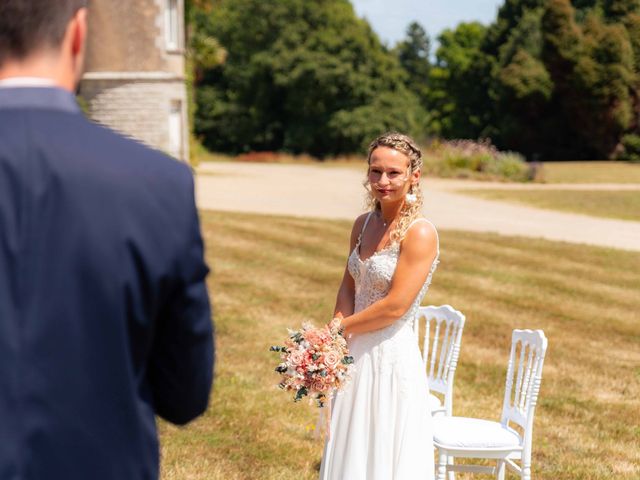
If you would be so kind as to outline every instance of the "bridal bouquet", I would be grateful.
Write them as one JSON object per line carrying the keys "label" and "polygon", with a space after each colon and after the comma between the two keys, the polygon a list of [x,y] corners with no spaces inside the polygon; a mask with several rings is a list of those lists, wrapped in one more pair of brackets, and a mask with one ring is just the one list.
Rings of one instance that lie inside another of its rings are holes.
{"label": "bridal bouquet", "polygon": [[282,375],[282,380],[278,385],[281,389],[294,392],[294,401],[299,401],[309,394],[311,402],[315,400],[318,407],[323,407],[332,393],[343,388],[349,378],[350,365],[353,364],[353,358],[348,355],[348,348],[338,320],[334,320],[328,325],[321,328],[317,328],[305,322],[300,330],[289,330],[289,335],[282,346],[272,346],[270,350],[280,353],[281,362],[274,370]]}

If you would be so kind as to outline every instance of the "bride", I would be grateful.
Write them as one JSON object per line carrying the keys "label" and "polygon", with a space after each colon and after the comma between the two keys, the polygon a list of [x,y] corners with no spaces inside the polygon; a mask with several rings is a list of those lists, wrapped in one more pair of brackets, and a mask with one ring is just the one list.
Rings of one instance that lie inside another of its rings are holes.
{"label": "bride", "polygon": [[422,162],[420,149],[410,137],[396,133],[387,133],[374,140],[369,147],[367,188],[370,195],[372,211],[356,219],[351,233],[350,254],[337,298],[335,316],[341,319],[355,363],[351,383],[334,398],[329,439],[325,446],[320,473],[321,480],[408,480],[433,478],[433,449],[427,378],[422,363],[417,340],[413,332],[413,321],[420,303],[429,286],[439,255],[438,236],[434,226],[421,215],[422,197],[419,184]]}

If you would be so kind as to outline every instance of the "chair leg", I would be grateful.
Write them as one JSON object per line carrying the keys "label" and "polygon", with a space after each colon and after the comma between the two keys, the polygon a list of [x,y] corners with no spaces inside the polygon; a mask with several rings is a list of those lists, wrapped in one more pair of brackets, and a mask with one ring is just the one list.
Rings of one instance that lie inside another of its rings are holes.
{"label": "chair leg", "polygon": [[[455,480],[455,472],[453,471],[449,471],[447,476],[448,480]],[[448,456],[447,463],[447,464],[451,466],[454,465],[454,457],[452,456]]]}
{"label": "chair leg", "polygon": [[442,452],[438,449],[438,460],[436,476],[436,480],[446,480],[446,473],[447,461],[448,457],[447,457],[446,453]]}
{"label": "chair leg", "polygon": [[505,474],[506,466],[505,461],[501,460],[498,460],[497,464],[496,473],[496,479],[499,480],[504,480],[505,478]]}
{"label": "chair leg", "polygon": [[524,480],[531,480],[531,468],[530,464],[524,464],[523,462],[522,468],[521,479]]}

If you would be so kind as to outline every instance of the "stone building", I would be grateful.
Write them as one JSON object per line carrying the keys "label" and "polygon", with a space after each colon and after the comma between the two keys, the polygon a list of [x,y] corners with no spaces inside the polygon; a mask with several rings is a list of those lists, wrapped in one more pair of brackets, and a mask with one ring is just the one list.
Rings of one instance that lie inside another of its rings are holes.
{"label": "stone building", "polygon": [[184,71],[185,67],[184,0],[91,0],[89,14],[89,32],[85,70],[81,85],[80,95],[87,101],[90,117],[97,121],[184,161],[188,160],[187,98]]}

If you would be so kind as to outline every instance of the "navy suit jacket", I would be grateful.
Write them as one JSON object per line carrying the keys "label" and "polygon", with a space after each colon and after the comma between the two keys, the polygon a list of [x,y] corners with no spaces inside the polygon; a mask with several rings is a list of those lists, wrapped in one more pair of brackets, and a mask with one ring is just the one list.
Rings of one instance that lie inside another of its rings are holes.
{"label": "navy suit jacket", "polygon": [[49,480],[154,479],[158,477],[158,448],[155,414],[177,424],[184,424],[206,410],[213,374],[213,331],[205,279],[207,272],[193,190],[193,179],[189,167],[85,119],[71,94],[56,88],[0,88],[0,480]]}

